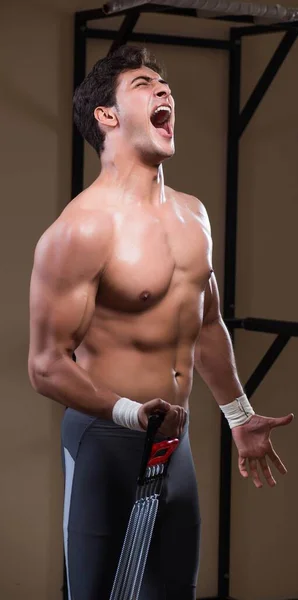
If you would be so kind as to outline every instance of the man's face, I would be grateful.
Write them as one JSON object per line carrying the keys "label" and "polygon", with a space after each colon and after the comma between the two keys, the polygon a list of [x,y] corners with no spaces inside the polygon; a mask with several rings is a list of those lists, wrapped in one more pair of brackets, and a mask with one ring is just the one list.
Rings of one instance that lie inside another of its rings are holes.
{"label": "man's face", "polygon": [[120,130],[125,138],[140,154],[145,160],[156,161],[171,157],[175,152],[174,139],[174,124],[175,120],[174,109],[174,103],[169,86],[156,72],[145,66],[135,70],[126,71],[119,76],[116,96],[118,117]]}

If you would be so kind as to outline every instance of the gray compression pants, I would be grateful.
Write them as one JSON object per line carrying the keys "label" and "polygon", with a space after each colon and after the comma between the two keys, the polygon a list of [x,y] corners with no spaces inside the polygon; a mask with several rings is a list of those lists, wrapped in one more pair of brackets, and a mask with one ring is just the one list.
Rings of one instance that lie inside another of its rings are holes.
{"label": "gray compression pants", "polygon": [[[109,600],[111,590],[131,510],[135,500],[137,478],[144,445],[145,433],[122,428],[111,421],[101,420],[68,408],[63,418],[62,429],[63,461],[65,474],[64,527],[64,542],[69,600]],[[186,424],[177,450],[173,454],[164,483],[156,522],[140,594],[140,600],[194,600],[199,558],[200,517],[196,481],[188,434],[188,426]]]}

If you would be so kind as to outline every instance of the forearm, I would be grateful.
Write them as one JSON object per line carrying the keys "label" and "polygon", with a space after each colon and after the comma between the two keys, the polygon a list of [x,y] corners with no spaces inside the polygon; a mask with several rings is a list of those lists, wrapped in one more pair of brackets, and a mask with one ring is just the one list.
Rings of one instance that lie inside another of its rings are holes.
{"label": "forearm", "polygon": [[203,324],[199,339],[196,346],[195,353],[195,368],[209,388],[215,399],[218,404],[222,405],[230,403],[243,394],[243,389],[238,377],[233,349],[229,333],[221,317],[208,324]]}
{"label": "forearm", "polygon": [[75,362],[68,355],[64,355],[45,367],[37,364],[33,365],[29,363],[29,375],[31,383],[35,390],[42,395],[52,399],[64,405],[98,417],[106,419],[112,419],[112,411],[115,404],[120,396],[103,386],[95,386],[88,373]]}

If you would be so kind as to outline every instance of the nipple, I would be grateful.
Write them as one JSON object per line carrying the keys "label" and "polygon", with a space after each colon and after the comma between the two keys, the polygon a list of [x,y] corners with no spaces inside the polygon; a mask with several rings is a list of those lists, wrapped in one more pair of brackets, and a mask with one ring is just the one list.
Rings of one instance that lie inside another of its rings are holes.
{"label": "nipple", "polygon": [[144,301],[148,300],[149,297],[150,299],[150,292],[148,291],[143,291],[140,295],[140,299]]}

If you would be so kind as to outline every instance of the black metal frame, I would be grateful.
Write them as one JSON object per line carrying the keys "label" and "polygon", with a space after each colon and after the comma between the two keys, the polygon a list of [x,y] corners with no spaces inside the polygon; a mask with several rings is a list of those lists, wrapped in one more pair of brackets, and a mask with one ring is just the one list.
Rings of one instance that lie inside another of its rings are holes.
{"label": "black metal frame", "polygon": [[[128,41],[147,43],[168,44],[210,48],[229,52],[229,99],[228,124],[225,242],[225,277],[223,299],[223,316],[233,339],[235,330],[241,328],[247,330],[265,332],[278,335],[244,387],[249,398],[253,394],[291,337],[298,337],[298,323],[254,318],[235,319],[235,285],[236,281],[238,178],[239,146],[240,138],[298,36],[298,22],[285,23],[274,25],[258,25],[231,27],[229,41],[206,38],[199,38],[158,34],[134,33],[133,30],[141,13],[148,12],[197,17],[196,10],[184,9],[151,4],[121,12],[124,18],[119,31],[90,28],[87,22],[107,18],[102,9],[78,12],[75,17],[74,62],[74,89],[85,77],[86,53],[86,45],[88,38],[108,39],[113,40],[111,51]],[[212,600],[231,600],[229,594],[230,552],[231,471],[231,457],[232,447],[230,430],[222,417],[221,434],[220,486],[218,569],[218,596]],[[283,37],[246,104],[240,113],[241,51],[241,37],[275,32],[285,32]],[[72,197],[76,196],[83,188],[84,157],[84,143],[75,126],[73,126],[72,165]],[[210,19],[221,20],[250,24],[254,21],[251,17],[237,17],[229,15]],[[64,599],[67,600],[66,585],[64,581]]]}

